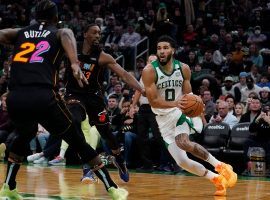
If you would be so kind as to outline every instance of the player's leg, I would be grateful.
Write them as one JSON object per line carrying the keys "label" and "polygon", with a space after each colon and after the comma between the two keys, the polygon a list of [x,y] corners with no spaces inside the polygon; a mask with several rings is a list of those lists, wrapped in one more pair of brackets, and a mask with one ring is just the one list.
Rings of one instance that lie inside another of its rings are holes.
{"label": "player's leg", "polygon": [[175,142],[172,143],[168,145],[168,149],[170,153],[178,165],[187,171],[193,174],[209,179],[215,185],[217,190],[216,189],[215,195],[223,196],[226,195],[226,187],[227,182],[225,178],[221,175],[219,175],[207,169],[201,164],[193,160],[189,159],[185,151],[179,148]]}
{"label": "player's leg", "polygon": [[109,119],[109,118],[105,109],[106,105],[105,106],[103,98],[96,95],[90,95],[87,100],[86,111],[88,115],[90,123],[94,123],[99,133],[111,150],[113,155],[115,158],[113,164],[118,168],[120,177],[123,181],[128,182],[129,180],[129,175],[127,167],[126,169],[126,164],[124,160],[123,150],[122,152],[115,136],[112,132],[111,125]]}
{"label": "player's leg", "polygon": [[188,126],[186,122],[183,123],[183,124],[176,127],[177,131],[177,133],[182,133],[177,135],[176,134],[175,140],[178,147],[185,151],[190,153],[196,157],[197,157],[209,163],[213,166],[214,166],[216,171],[220,174],[221,174],[227,179],[229,187],[233,187],[235,184],[237,180],[237,174],[233,171],[231,166],[222,162],[218,160],[213,156],[203,147],[200,144],[190,141],[189,138],[188,130],[185,132],[183,132],[183,127],[187,127],[185,128],[188,129]]}
{"label": "player's leg", "polygon": [[37,123],[35,123],[28,121],[20,121],[20,123],[15,122],[16,130],[16,134],[13,135],[13,138],[10,138],[9,144],[8,144],[7,148],[9,152],[7,166],[7,171],[5,181],[3,186],[0,192],[0,197],[8,197],[11,199],[24,199],[18,193],[16,189],[16,177],[21,165],[29,147],[29,143],[36,134],[37,130]]}
{"label": "player's leg", "polygon": [[43,116],[48,120],[42,122],[41,125],[52,134],[60,136],[68,143],[70,147],[76,151],[80,156],[83,163],[87,163],[91,168],[99,179],[103,182],[105,187],[109,194],[117,195],[120,194],[126,198],[128,192],[118,187],[111,178],[107,170],[96,152],[90,145],[86,143],[85,139],[82,133],[77,132],[82,130],[77,128],[74,124],[71,114],[63,102],[59,99],[55,104],[51,104],[50,108],[47,109],[47,116]]}

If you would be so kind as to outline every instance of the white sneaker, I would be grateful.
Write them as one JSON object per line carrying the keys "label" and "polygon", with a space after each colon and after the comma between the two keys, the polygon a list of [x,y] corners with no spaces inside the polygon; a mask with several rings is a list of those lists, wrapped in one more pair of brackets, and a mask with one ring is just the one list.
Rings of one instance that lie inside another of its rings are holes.
{"label": "white sneaker", "polygon": [[34,164],[48,164],[48,159],[43,156],[42,157],[38,159],[33,161]]}
{"label": "white sneaker", "polygon": [[42,157],[41,153],[35,153],[37,154],[32,154],[34,155],[27,156],[27,160],[28,162],[32,162],[41,158]]}

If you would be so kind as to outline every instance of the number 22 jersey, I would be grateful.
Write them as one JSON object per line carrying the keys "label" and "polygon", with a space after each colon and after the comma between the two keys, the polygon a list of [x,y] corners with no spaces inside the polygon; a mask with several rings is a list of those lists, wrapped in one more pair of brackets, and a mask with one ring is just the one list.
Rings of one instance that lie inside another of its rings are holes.
{"label": "number 22 jersey", "polygon": [[55,86],[57,80],[56,75],[63,54],[63,49],[61,45],[61,41],[57,37],[57,33],[58,29],[54,26],[42,25],[38,23],[24,28],[18,31],[17,36],[14,42],[15,42],[13,55],[11,69],[11,76],[9,84],[9,89],[11,90],[17,87],[33,85],[34,86],[42,86],[52,88]]}

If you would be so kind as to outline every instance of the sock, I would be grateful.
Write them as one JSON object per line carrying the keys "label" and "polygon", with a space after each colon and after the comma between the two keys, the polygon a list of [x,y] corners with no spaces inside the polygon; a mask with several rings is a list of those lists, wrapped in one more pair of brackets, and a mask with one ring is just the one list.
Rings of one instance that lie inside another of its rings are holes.
{"label": "sock", "polygon": [[7,173],[5,183],[9,185],[10,190],[12,190],[16,188],[16,176],[18,171],[20,167],[20,164],[15,163],[8,161],[7,168]]}
{"label": "sock", "polygon": [[99,179],[103,182],[107,191],[108,191],[109,188],[112,187],[118,188],[116,184],[114,183],[109,174],[109,173],[105,167],[103,165],[103,167],[99,169],[94,171],[94,172]]}
{"label": "sock", "polygon": [[65,158],[66,149],[62,149],[61,147],[59,155],[61,158]]}
{"label": "sock", "polygon": [[221,164],[221,162],[215,158],[215,157],[210,154],[209,155],[209,156],[207,160],[205,160],[209,163],[214,167],[215,167],[220,164]]}
{"label": "sock", "polygon": [[208,169],[205,175],[205,178],[211,180],[216,177],[218,177],[218,174],[216,174],[209,170]]}

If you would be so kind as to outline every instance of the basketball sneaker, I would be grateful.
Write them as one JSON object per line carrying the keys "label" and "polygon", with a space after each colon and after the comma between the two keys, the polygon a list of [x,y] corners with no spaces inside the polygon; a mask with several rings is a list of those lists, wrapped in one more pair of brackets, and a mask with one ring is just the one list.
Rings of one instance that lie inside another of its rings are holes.
{"label": "basketball sneaker", "polygon": [[95,182],[97,182],[97,178],[95,178],[95,175],[91,169],[83,169],[83,177],[81,178],[81,182],[84,184],[91,184]]}
{"label": "basketball sneaker", "polygon": [[23,200],[23,197],[20,195],[19,194],[17,190],[18,189],[10,190],[9,187],[6,183],[4,183],[0,191],[0,197],[4,197],[8,199],[17,200]]}
{"label": "basketball sneaker", "polygon": [[41,158],[42,156],[42,154],[40,153],[35,153],[35,154],[28,156],[27,155],[27,160],[28,162],[32,162]]}
{"label": "basketball sneaker", "polygon": [[222,163],[221,164],[215,167],[215,171],[217,171],[220,175],[224,176],[227,181],[228,187],[232,187],[236,184],[237,180],[237,175],[233,170],[232,166],[228,164]]}
{"label": "basketball sneaker", "polygon": [[33,161],[34,164],[48,164],[48,159],[43,156],[38,159]]}
{"label": "basketball sneaker", "polygon": [[123,188],[119,188],[111,187],[108,190],[109,195],[110,195],[113,200],[126,200],[128,195],[128,191]]}
{"label": "basketball sneaker", "polygon": [[120,178],[125,182],[128,182],[129,180],[129,173],[127,167],[126,168],[126,164],[124,161],[123,163],[117,162],[117,160],[114,156],[113,159],[113,163],[116,168],[118,168]]}
{"label": "basketball sneaker", "polygon": [[60,157],[62,156],[56,156],[58,157],[54,157],[56,158],[48,162],[49,165],[58,166],[62,166],[66,165],[66,161],[65,158]]}
{"label": "basketball sneaker", "polygon": [[221,175],[220,175],[216,177],[211,180],[211,182],[215,185],[216,189],[216,192],[213,194],[216,196],[226,196],[227,180]]}

